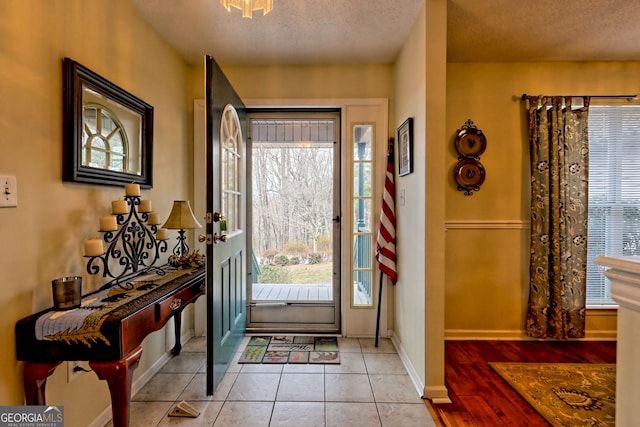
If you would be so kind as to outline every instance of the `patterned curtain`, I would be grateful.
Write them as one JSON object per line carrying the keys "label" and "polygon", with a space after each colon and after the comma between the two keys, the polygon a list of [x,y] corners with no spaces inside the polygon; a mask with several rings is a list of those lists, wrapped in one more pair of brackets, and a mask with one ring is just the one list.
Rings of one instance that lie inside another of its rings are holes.
{"label": "patterned curtain", "polygon": [[[588,203],[588,98],[554,97],[529,97],[528,108],[531,170],[531,230],[529,299],[526,320],[526,331],[529,336],[539,338],[564,339],[584,337],[585,327]],[[580,103],[579,108],[572,108],[571,102]]]}

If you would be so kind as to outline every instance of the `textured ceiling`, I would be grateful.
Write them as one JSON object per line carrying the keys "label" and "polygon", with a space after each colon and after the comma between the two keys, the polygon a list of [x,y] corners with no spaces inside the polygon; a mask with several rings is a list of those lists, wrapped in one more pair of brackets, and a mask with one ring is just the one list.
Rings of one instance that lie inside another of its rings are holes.
{"label": "textured ceiling", "polygon": [[448,61],[587,61],[640,60],[640,1],[635,0],[448,0]]}
{"label": "textured ceiling", "polygon": [[220,4],[220,0],[130,0],[146,20],[192,64],[202,64],[204,54],[212,54],[219,63],[236,64],[294,64],[327,63],[389,63],[393,62],[410,31],[425,0],[274,0],[274,9],[264,17],[261,11],[254,13],[253,19],[242,18],[241,12],[233,7],[230,13]]}
{"label": "textured ceiling", "polygon": [[[264,17],[259,11],[250,19],[242,18],[239,10],[226,11],[217,0],[130,0],[148,22],[192,64],[202,64],[204,54],[212,54],[220,64],[323,64],[354,63],[393,63],[426,0],[274,0],[274,9]],[[479,61],[579,61],[640,60],[640,0],[448,0],[448,60],[454,62]]]}

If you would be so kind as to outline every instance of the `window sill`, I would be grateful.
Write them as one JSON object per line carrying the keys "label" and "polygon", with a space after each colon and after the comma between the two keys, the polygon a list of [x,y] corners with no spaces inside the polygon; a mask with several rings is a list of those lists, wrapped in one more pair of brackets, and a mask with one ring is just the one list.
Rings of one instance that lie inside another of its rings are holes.
{"label": "window sill", "polygon": [[588,310],[599,310],[597,311],[606,310],[617,311],[619,306],[617,304],[613,305],[609,304],[610,305],[587,305],[586,308]]}

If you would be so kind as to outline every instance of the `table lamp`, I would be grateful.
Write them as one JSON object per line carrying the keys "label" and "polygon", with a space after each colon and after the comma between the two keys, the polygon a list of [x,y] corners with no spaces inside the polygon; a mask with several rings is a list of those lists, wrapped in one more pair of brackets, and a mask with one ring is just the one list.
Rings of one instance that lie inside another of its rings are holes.
{"label": "table lamp", "polygon": [[162,228],[179,230],[178,243],[173,250],[174,255],[183,256],[189,254],[189,248],[186,243],[185,230],[190,229],[202,228],[201,224],[197,221],[193,213],[188,200],[175,200],[170,215]]}

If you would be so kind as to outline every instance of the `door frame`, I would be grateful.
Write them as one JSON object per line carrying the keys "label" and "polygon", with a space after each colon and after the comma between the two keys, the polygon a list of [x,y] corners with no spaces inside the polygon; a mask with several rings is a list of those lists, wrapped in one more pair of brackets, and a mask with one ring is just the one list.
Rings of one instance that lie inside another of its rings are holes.
{"label": "door frame", "polygon": [[[385,98],[285,99],[249,99],[242,99],[247,109],[268,108],[340,108],[341,115],[342,168],[350,169],[353,151],[348,149],[349,131],[353,123],[365,121],[375,121],[377,126],[375,163],[376,167],[376,188],[381,189],[373,200],[376,206],[380,206],[384,179],[384,165],[386,165],[386,149],[389,136],[396,136],[389,133],[389,100]],[[375,333],[376,312],[375,305],[371,308],[352,308],[350,288],[345,287],[345,277],[352,277],[351,261],[344,258],[349,256],[349,251],[344,250],[346,243],[344,239],[351,235],[351,221],[346,220],[348,212],[343,211],[341,274],[343,278],[341,289],[341,335],[347,337],[373,337]],[[194,104],[194,205],[198,212],[204,212],[205,180],[204,169],[200,169],[200,160],[204,160],[205,144],[204,138],[205,122],[205,99],[195,99]],[[393,288],[388,286],[387,281],[383,281],[383,294],[380,318],[380,337],[389,337],[388,319],[393,317],[393,306],[388,304],[389,299],[387,296],[393,292]],[[206,321],[206,307],[201,300],[196,302],[195,311],[194,330],[197,337],[204,333]],[[352,171],[342,169],[343,185],[352,180]],[[341,196],[343,209],[348,206],[350,193],[344,190]],[[195,241],[194,247],[203,250],[205,246]],[[379,221],[379,212],[375,210],[375,224]],[[380,280],[377,269],[374,284]],[[374,297],[377,305],[377,293]]]}
{"label": "door frame", "polygon": [[[351,252],[347,250],[350,240],[352,223],[351,219],[351,190],[344,187],[353,181],[352,166],[353,150],[350,144],[352,126],[364,122],[372,122],[376,123],[375,158],[375,185],[378,190],[374,198],[374,206],[380,206],[384,183],[387,148],[389,133],[389,100],[385,98],[286,99],[254,99],[248,98],[243,100],[247,109],[274,108],[310,109],[335,108],[340,110],[341,120],[341,174],[342,178],[341,203],[342,208],[341,253],[341,319],[340,332],[343,337],[375,337],[376,313],[378,298],[377,293],[373,296],[375,303],[370,307],[353,307],[351,300],[351,281],[347,279],[353,277],[352,263],[349,257]],[[394,308],[388,304],[388,293],[393,291],[384,280],[380,318],[380,336],[389,337],[388,319],[393,317],[388,311]],[[374,209],[374,223],[379,224],[379,209]],[[374,283],[379,283],[379,272],[376,268]]]}
{"label": "door frame", "polygon": [[266,109],[256,109],[246,108],[247,142],[247,172],[246,177],[247,187],[247,251],[253,251],[252,242],[253,234],[251,225],[253,220],[252,192],[253,182],[253,169],[252,165],[253,151],[251,119],[264,120],[331,120],[335,122],[332,160],[334,167],[332,182],[333,190],[332,211],[326,214],[332,218],[333,256],[332,300],[322,301],[274,301],[254,302],[252,298],[253,284],[253,263],[247,263],[247,332],[256,333],[271,332],[304,333],[324,333],[339,334],[341,326],[342,284],[341,274],[342,231],[341,219],[342,215],[342,186],[341,173],[342,167],[341,116],[340,108],[283,108],[275,107]]}

